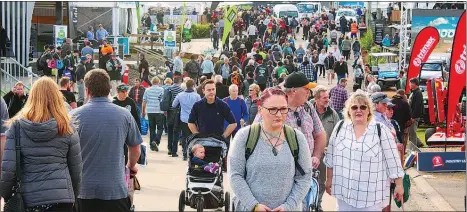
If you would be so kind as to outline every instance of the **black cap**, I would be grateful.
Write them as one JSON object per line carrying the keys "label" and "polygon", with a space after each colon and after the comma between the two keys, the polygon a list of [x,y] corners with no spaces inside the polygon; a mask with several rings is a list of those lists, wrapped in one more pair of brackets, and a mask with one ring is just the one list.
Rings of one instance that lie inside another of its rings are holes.
{"label": "black cap", "polygon": [[287,88],[294,88],[305,87],[309,89],[315,88],[318,85],[315,83],[313,83],[309,81],[303,73],[299,72],[295,72],[293,73],[288,75],[285,80],[284,87]]}
{"label": "black cap", "polygon": [[119,84],[121,85],[117,86],[117,91],[128,91],[129,90],[129,86],[124,84]]}

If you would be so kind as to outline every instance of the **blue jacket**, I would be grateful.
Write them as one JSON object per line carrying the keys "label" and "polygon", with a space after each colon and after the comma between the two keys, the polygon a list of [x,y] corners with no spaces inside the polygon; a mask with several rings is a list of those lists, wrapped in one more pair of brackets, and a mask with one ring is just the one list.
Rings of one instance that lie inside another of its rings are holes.
{"label": "blue jacket", "polygon": [[382,41],[382,45],[388,47],[390,46],[390,42],[391,43],[389,38],[385,37]]}
{"label": "blue jacket", "polygon": [[[231,110],[234,115],[237,125],[236,129],[233,131],[235,132],[239,130],[242,126],[240,125],[240,121],[242,118],[246,124],[249,120],[249,115],[247,106],[245,101],[239,97],[235,100],[230,99],[230,97],[227,97],[222,100],[226,103],[227,103]],[[229,124],[230,123],[225,122],[224,127],[226,128]]]}

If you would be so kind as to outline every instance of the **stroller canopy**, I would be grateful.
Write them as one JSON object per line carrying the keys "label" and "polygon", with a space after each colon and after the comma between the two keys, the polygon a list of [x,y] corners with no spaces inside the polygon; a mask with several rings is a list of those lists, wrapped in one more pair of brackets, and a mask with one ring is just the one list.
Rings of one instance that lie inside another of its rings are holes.
{"label": "stroller canopy", "polygon": [[193,135],[188,138],[189,144],[187,148],[188,151],[191,151],[192,147],[197,144],[199,144],[205,147],[217,147],[222,149],[222,157],[225,157],[227,154],[227,146],[225,142],[220,137],[216,136],[206,136],[195,134],[197,135]]}

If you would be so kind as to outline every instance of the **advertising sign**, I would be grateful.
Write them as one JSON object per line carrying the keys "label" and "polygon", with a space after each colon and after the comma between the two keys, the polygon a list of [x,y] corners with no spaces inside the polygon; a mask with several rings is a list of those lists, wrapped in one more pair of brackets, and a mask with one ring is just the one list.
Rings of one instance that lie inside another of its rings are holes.
{"label": "advertising sign", "polygon": [[419,152],[417,156],[417,170],[427,172],[443,172],[462,171],[466,171],[466,161],[465,152]]}
{"label": "advertising sign", "polygon": [[171,31],[165,30],[164,33],[164,48],[176,48],[176,31]]}
{"label": "advertising sign", "polygon": [[454,104],[458,102],[466,83],[466,14],[464,11],[457,26],[454,38],[454,44],[452,48],[450,68],[449,76],[448,91],[448,102],[451,104],[448,104],[446,121],[447,125],[447,137],[453,136],[452,132],[455,116],[457,104]]}
{"label": "advertising sign", "polygon": [[[421,70],[421,64],[427,61],[427,59],[439,42],[439,34],[437,29],[433,27],[425,27],[418,33],[416,39],[415,37],[415,42],[412,46],[412,51],[411,56],[409,62],[407,77],[408,80],[418,76]],[[406,83],[406,93],[409,93],[410,87],[410,83]]]}
{"label": "advertising sign", "polygon": [[382,41],[384,37],[384,24],[375,24],[374,43],[375,42],[377,44],[381,45],[382,43]]}
{"label": "advertising sign", "polygon": [[54,43],[56,47],[58,47],[62,45],[67,37],[67,26],[65,25],[53,25],[54,39]]}
{"label": "advertising sign", "polygon": [[232,28],[233,23],[237,17],[237,7],[235,6],[231,6],[224,17],[224,28],[222,40],[222,44],[224,44]]}
{"label": "advertising sign", "polygon": [[[416,37],[417,35],[424,27],[429,26],[435,27],[438,31],[440,35],[440,41],[432,53],[446,53],[450,52],[452,46],[456,28],[463,10],[443,10],[421,9],[413,9],[412,16],[412,38]],[[413,43],[416,40],[412,39]]]}

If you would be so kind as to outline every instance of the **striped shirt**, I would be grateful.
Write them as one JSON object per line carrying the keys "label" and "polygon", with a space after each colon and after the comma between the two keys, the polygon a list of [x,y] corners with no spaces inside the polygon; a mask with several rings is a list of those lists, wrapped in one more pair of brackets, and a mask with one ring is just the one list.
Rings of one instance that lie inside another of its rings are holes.
{"label": "striped shirt", "polygon": [[160,102],[164,93],[164,89],[161,87],[157,85],[153,85],[152,87],[148,88],[145,92],[143,96],[143,101],[146,102],[146,113],[163,113],[160,108]]}
{"label": "striped shirt", "polygon": [[178,94],[184,91],[180,86],[180,85],[175,84],[167,88],[170,93],[171,93],[170,106],[170,110],[172,110],[173,109],[172,104],[173,103],[175,99]]}

